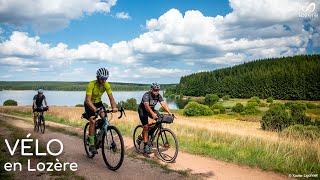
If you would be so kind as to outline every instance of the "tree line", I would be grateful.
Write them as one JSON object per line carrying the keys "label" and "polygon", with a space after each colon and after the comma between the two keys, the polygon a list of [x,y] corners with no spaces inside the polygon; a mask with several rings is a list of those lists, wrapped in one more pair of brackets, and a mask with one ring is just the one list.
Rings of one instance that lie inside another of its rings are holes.
{"label": "tree line", "polygon": [[[3,90],[36,90],[40,88],[47,90],[69,91],[85,91],[89,82],[68,82],[48,81],[0,81],[0,89]],[[150,86],[149,84],[145,84],[125,83],[109,82],[113,91],[144,91],[149,90]],[[162,89],[173,86],[172,84],[166,84],[160,87],[162,87]]]}
{"label": "tree line", "polygon": [[180,94],[188,96],[204,96],[207,94],[216,94],[220,96],[230,95],[233,98],[249,98],[253,96],[257,96],[264,99],[270,97],[277,99],[298,100],[320,100],[320,55],[300,55],[298,56],[266,59],[262,60],[257,60],[232,67],[206,72],[197,73],[181,77],[180,82],[175,88],[169,88],[168,93]]}

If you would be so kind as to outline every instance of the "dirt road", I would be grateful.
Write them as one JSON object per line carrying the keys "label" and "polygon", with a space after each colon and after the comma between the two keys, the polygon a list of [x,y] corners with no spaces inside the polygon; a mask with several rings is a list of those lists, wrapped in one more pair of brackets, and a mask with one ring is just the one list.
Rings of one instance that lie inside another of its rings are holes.
{"label": "dirt road", "polygon": [[[192,155],[187,153],[179,152],[179,153],[176,163],[167,164],[170,169],[188,171],[188,177],[183,176],[175,172],[165,173],[165,171],[159,167],[147,163],[139,159],[126,156],[123,164],[121,168],[115,172],[108,170],[100,154],[90,160],[86,155],[83,148],[83,143],[80,138],[47,130],[44,134],[40,136],[42,141],[47,142],[51,139],[58,139],[62,141],[64,145],[64,150],[63,155],[59,158],[66,162],[76,162],[79,167],[77,173],[87,179],[99,179],[103,178],[112,179],[188,179],[236,179],[245,180],[249,179],[270,180],[268,179],[278,180],[289,179],[288,177],[272,172],[267,172],[254,168],[240,166],[209,158]],[[33,121],[29,118],[23,118],[0,113],[0,120],[4,121],[33,133],[32,126],[29,122]],[[68,131],[76,132],[82,135],[82,129],[68,126],[51,122],[47,122],[48,126],[62,128]],[[131,138],[124,137],[127,152],[133,151],[133,144]],[[165,164],[152,155],[150,158]],[[140,155],[136,155],[140,158],[146,158]]]}

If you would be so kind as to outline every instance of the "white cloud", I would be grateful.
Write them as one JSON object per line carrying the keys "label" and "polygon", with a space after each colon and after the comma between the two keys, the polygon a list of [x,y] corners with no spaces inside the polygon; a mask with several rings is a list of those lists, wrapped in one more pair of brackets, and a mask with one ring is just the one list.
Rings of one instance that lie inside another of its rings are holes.
{"label": "white cloud", "polygon": [[124,12],[120,12],[115,14],[117,15],[115,17],[119,19],[131,19],[130,15],[128,14],[130,13]]}
{"label": "white cloud", "polygon": [[[204,15],[199,11],[190,10],[183,14],[176,9],[172,9],[165,13],[157,19],[146,20],[146,32],[131,40],[118,42],[111,45],[96,41],[80,45],[75,48],[69,48],[67,44],[61,43],[55,46],[41,42],[38,36],[30,37],[24,32],[14,32],[9,39],[0,44],[1,65],[8,65],[8,58],[13,58],[18,66],[36,66],[43,68],[48,67],[55,69],[64,65],[68,68],[69,64],[89,63],[113,65],[114,78],[119,80],[156,78],[165,77],[169,80],[176,81],[180,76],[218,66],[233,65],[246,61],[274,57],[289,56],[306,53],[308,45],[313,40],[313,47],[319,48],[319,26],[320,20],[315,18],[307,21],[298,15],[305,2],[299,1],[254,1],[250,0],[238,1],[230,0],[233,11],[225,16],[208,17]],[[77,69],[71,73],[79,73],[81,69]],[[69,73],[60,72],[65,76]],[[315,7],[320,7],[318,2]]]}
{"label": "white cloud", "polygon": [[0,23],[4,23],[16,26],[22,26],[31,24],[34,29],[45,32],[60,29],[67,27],[70,21],[81,18],[84,15],[89,15],[97,12],[100,13],[106,13],[110,12],[111,7],[116,5],[116,0],[103,1],[97,0],[70,0],[66,1],[60,0],[49,1],[45,0],[29,1],[12,0],[8,1],[1,0],[0,3]]}

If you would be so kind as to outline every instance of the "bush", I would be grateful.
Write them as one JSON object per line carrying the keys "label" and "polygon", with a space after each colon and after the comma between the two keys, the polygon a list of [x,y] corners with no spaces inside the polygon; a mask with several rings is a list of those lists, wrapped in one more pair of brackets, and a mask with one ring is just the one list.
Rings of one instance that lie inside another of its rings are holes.
{"label": "bush", "polygon": [[213,110],[213,114],[220,114],[220,110],[218,109],[213,109],[212,112]]}
{"label": "bush", "polygon": [[260,101],[259,97],[255,96],[254,96],[252,97],[251,97],[249,101],[256,101],[259,105]]}
{"label": "bush", "polygon": [[258,103],[255,101],[248,101],[247,104],[247,106],[258,106]]}
{"label": "bush", "polygon": [[281,133],[283,135],[288,136],[286,137],[301,138],[308,138],[315,139],[320,138],[320,128],[316,126],[310,126],[312,125],[306,126],[304,126],[300,124],[296,124],[296,125],[289,126],[289,127],[284,129]]}
{"label": "bush", "polygon": [[170,99],[175,99],[175,94],[171,94],[167,97]]}
{"label": "bush", "polygon": [[162,107],[160,107],[158,111],[161,112],[166,112],[164,108]]}
{"label": "bush", "polygon": [[255,114],[261,112],[253,105],[247,105],[244,109],[244,111],[240,113],[243,115],[246,114]]}
{"label": "bush", "polygon": [[76,105],[74,106],[76,107],[84,107],[84,104],[78,104]]}
{"label": "bush", "polygon": [[202,115],[207,116],[213,115],[213,112],[212,111],[208,106],[200,104],[196,102],[191,101],[191,102],[188,103],[185,107],[183,111],[183,114],[187,116],[198,116]]}
{"label": "bush", "polygon": [[243,110],[244,112],[244,107],[241,103],[237,103],[233,108],[232,106],[232,112],[241,113]]}
{"label": "bush", "polygon": [[103,103],[104,107],[107,108],[109,107],[107,103]]}
{"label": "bush", "polygon": [[269,109],[264,115],[262,118],[261,122],[260,120],[261,128],[264,130],[273,130],[280,131],[285,128],[291,125],[290,123],[290,119],[287,112],[279,106],[274,106],[274,107]]}
{"label": "bush", "polygon": [[268,97],[266,101],[268,102],[266,103],[273,103],[273,98],[272,97]]}
{"label": "bush", "polygon": [[307,109],[307,105],[305,103],[301,102],[289,102],[285,103],[285,105],[286,106],[290,109],[292,109],[292,106],[296,106],[296,105],[300,107],[301,109],[306,110]]}
{"label": "bush", "polygon": [[118,108],[121,108],[122,107],[127,110],[132,110],[137,111],[138,107],[138,105],[136,99],[132,98],[131,99],[127,99],[127,100],[125,103],[124,101],[120,101],[117,105]]}
{"label": "bush", "polygon": [[261,103],[257,106],[262,107],[267,107],[269,105],[265,103]]}
{"label": "bush", "polygon": [[230,99],[230,95],[226,95],[221,98],[225,101],[226,101]]}
{"label": "bush", "polygon": [[286,110],[286,106],[284,104],[278,103],[274,103],[269,106],[270,110],[272,108],[281,108],[282,110]]}
{"label": "bush", "polygon": [[218,115],[219,113],[224,114],[226,110],[226,109],[223,105],[219,104],[215,104],[209,108],[215,113],[215,109],[216,111],[218,108],[219,112]]}
{"label": "bush", "polygon": [[205,104],[209,106],[212,106],[214,103],[219,101],[219,99],[218,95],[214,94],[207,94],[205,97]]}
{"label": "bush", "polygon": [[306,105],[308,109],[314,109],[318,108],[317,105],[311,103],[307,103]]}
{"label": "bush", "polygon": [[18,105],[17,101],[10,99],[8,100],[6,100],[3,104],[3,106],[17,106]]}

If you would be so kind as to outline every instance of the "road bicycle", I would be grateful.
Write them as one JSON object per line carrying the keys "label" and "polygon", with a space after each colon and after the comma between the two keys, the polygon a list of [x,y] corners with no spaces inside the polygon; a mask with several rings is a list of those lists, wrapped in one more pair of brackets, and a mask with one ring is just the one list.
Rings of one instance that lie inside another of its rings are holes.
{"label": "road bicycle", "polygon": [[[95,127],[94,142],[97,150],[101,148],[103,158],[106,165],[109,169],[114,171],[120,168],[123,162],[125,149],[124,145],[123,138],[120,132],[116,127],[109,124],[112,119],[112,110],[106,110],[105,107],[102,107],[97,110],[95,120],[99,114],[100,118],[96,122]],[[83,139],[85,151],[89,158],[92,158],[96,155],[89,151],[90,140],[89,137],[89,127],[91,123],[87,122],[84,128],[84,132]],[[126,113],[122,107],[119,111],[121,113],[118,119],[120,119]],[[82,113],[82,118],[89,120],[89,118],[86,113]],[[100,114],[105,111],[105,117],[101,117]],[[111,112],[111,117],[109,120],[107,114]]]}
{"label": "road bicycle", "polygon": [[37,131],[37,133],[40,129],[40,132],[44,133],[45,131],[45,121],[44,117],[43,112],[48,110],[48,107],[39,107],[34,110],[38,113],[38,119],[37,117],[36,124],[34,130],[35,131]]}
{"label": "road bicycle", "polygon": [[[178,141],[176,136],[172,130],[163,127],[163,124],[169,124],[173,123],[174,118],[177,118],[174,115],[170,116],[171,115],[157,113],[158,117],[156,121],[149,125],[148,133],[149,137],[149,142],[148,142],[151,146],[152,150],[154,146],[154,142],[156,142],[156,146],[155,147],[158,154],[158,157],[162,160],[166,162],[174,162],[177,157],[178,153]],[[133,140],[134,146],[137,151],[141,153],[144,153],[144,145],[142,133],[143,129],[143,125],[138,125],[135,129],[133,135]]]}

